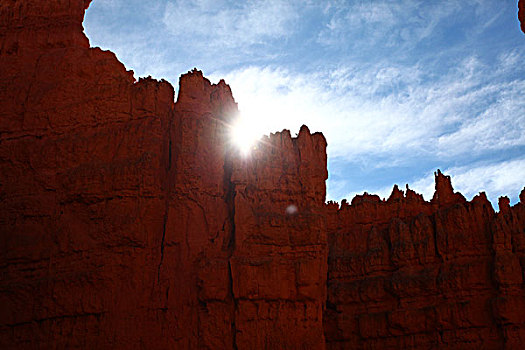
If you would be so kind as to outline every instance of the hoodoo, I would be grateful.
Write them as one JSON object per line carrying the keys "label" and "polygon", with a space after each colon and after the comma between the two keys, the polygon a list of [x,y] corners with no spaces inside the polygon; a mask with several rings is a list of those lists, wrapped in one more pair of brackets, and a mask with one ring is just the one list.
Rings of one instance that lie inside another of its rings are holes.
{"label": "hoodoo", "polygon": [[325,181],[328,175],[325,137],[303,126],[296,138],[286,130],[264,137],[249,157],[243,157],[227,138],[238,108],[226,83],[211,84],[198,69],[182,75],[176,103],[172,85],[149,78],[135,80],[111,52],[91,47],[81,27],[88,0],[10,0],[0,3],[0,306],[0,347],[4,349],[65,348],[229,349],[464,348],[518,349],[525,341],[525,189],[513,207],[506,198],[501,198],[499,212],[495,212],[483,192],[469,201],[453,190],[451,179],[437,170],[435,196],[429,201],[408,188],[402,192],[396,185],[387,201],[369,194],[354,197],[351,204],[325,203]]}

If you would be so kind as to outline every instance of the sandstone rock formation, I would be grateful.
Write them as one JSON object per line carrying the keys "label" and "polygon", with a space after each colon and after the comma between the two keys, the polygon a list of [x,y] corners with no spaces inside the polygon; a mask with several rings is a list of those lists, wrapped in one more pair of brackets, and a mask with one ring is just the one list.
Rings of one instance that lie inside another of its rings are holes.
{"label": "sandstone rock formation", "polygon": [[233,292],[236,304],[237,347],[244,349],[255,348],[259,349],[298,348],[323,349],[324,345],[322,318],[323,305],[326,299],[327,238],[324,217],[325,181],[327,177],[326,158],[326,142],[322,134],[311,134],[307,127],[303,125],[297,138],[291,138],[289,131],[271,135],[260,142],[257,150],[248,159],[236,158],[233,164],[232,181],[234,185],[235,234],[232,261]]}
{"label": "sandstone rock formation", "polygon": [[238,109],[226,82],[211,84],[197,69],[182,76],[176,102],[171,84],[147,78],[136,81],[112,53],[91,47],[82,30],[83,13],[91,1],[73,0],[34,1],[10,0],[0,3],[0,306],[0,347],[4,349],[37,348],[199,348],[218,349],[287,348],[454,347],[515,348],[525,341],[524,309],[525,223],[525,190],[513,208],[504,197],[496,214],[483,194],[469,202],[453,191],[449,177],[436,172],[436,193],[429,203],[409,188],[404,192],[395,187],[387,202],[374,195],[356,196],[350,205],[325,204],[326,140],[303,126],[295,139],[287,130],[262,139],[249,158],[241,157],[229,141],[229,129]]}
{"label": "sandstone rock formation", "polygon": [[388,200],[382,201],[376,196],[355,197],[351,206],[330,207],[328,230],[329,253],[328,268],[328,298],[323,320],[328,348],[464,348],[519,349],[525,340],[525,320],[520,312],[525,301],[524,272],[525,251],[523,245],[525,234],[525,188],[521,195],[521,202],[511,208],[507,198],[500,199],[500,212],[496,214],[483,192],[468,203],[459,193],[454,193],[449,178],[437,171],[436,176],[436,191],[432,200],[427,203],[407,187],[406,194],[395,186]]}
{"label": "sandstone rock formation", "polygon": [[[228,146],[228,129],[237,107],[225,82],[213,85],[197,70],[182,76],[176,105],[172,85],[147,78],[136,81],[112,53],[90,48],[80,26],[87,3],[80,1],[41,1],[31,5],[19,0],[1,3],[1,97],[0,142],[2,270],[0,347],[4,348],[69,347],[223,348],[304,344],[309,347],[323,346],[322,315],[326,286],[326,231],[322,226],[308,227],[310,217],[322,223],[326,166],[325,139],[304,129],[296,140],[287,133],[273,135],[261,149],[267,149],[244,164]],[[298,215],[288,215],[282,206],[290,204],[298,206]],[[282,282],[275,283],[275,273],[282,271]],[[281,240],[279,234],[288,231],[288,240]]]}

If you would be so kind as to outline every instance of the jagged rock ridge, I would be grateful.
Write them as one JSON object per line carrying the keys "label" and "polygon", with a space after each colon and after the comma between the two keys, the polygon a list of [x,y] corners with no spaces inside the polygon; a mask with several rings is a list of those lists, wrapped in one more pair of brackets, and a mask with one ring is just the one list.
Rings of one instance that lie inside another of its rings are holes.
{"label": "jagged rock ridge", "polygon": [[0,138],[0,272],[0,348],[236,348],[459,347],[514,348],[524,341],[523,302],[525,191],[513,208],[502,198],[499,213],[495,213],[483,194],[469,202],[452,190],[449,177],[436,173],[436,193],[430,203],[408,188],[405,193],[396,187],[387,202],[371,195],[356,196],[350,205],[325,204],[326,140],[304,126],[294,139],[287,130],[264,138],[250,158],[239,157],[228,141],[228,127],[238,111],[229,87],[223,81],[212,85],[197,69],[182,76],[176,104],[171,84],[147,78],[136,81],[111,52],[90,47],[80,25],[89,1],[8,1],[0,3]]}
{"label": "jagged rock ridge", "polygon": [[395,186],[388,200],[382,201],[376,196],[367,195],[354,198],[351,206],[338,207],[332,204],[328,225],[329,258],[328,263],[328,296],[324,319],[325,334],[329,348],[464,348],[519,349],[524,339],[524,320],[519,310],[523,310],[525,297],[523,283],[525,255],[525,188],[520,195],[521,202],[511,208],[507,197],[500,198],[500,212],[496,214],[483,192],[469,202],[458,193],[454,193],[449,178],[438,171],[436,175],[436,191],[432,201],[426,202],[407,187],[406,194]]}

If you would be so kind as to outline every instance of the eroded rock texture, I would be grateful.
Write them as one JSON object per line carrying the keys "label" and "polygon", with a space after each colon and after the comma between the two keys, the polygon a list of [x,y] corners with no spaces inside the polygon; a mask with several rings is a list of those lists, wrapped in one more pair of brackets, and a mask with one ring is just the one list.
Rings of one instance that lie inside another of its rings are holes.
{"label": "eroded rock texture", "polygon": [[[228,144],[228,129],[237,109],[229,87],[222,81],[214,86],[197,70],[182,76],[176,105],[172,85],[146,78],[137,82],[112,53],[90,48],[81,24],[88,1],[16,1],[1,2],[0,91],[0,180],[1,285],[0,348],[80,347],[213,348],[294,346],[323,347],[322,314],[326,285],[326,230],[321,226],[309,227],[309,218],[322,224],[326,159],[324,137],[303,130],[297,139],[286,133],[271,136],[264,151],[245,164]],[[287,215],[284,205],[297,205],[297,215]]]}
{"label": "eroded rock texture", "polygon": [[158,342],[167,344],[168,322],[161,325],[157,320],[162,317],[165,293],[158,285],[158,274],[164,218],[169,191],[169,132],[173,117],[173,88],[167,83],[144,79],[137,83],[112,53],[90,48],[80,24],[87,4],[81,1],[10,1],[1,1],[0,84],[0,175],[1,291],[0,348],[58,348],[148,344],[148,339],[158,335]]}
{"label": "eroded rock texture", "polygon": [[112,53],[91,47],[82,30],[82,18],[89,1],[75,0],[35,1],[9,0],[0,2],[0,306],[0,348],[114,348],[303,349],[395,347],[518,348],[524,341],[524,321],[525,191],[514,208],[503,197],[497,215],[482,194],[469,202],[453,191],[448,176],[436,174],[436,196],[428,203],[414,192],[395,189],[387,202],[369,194],[354,198],[351,205],[325,204],[326,140],[303,125],[296,138],[286,131],[263,138],[249,158],[242,157],[229,143],[229,128],[238,111],[229,87],[223,81],[212,85],[197,69],[182,76],[176,104],[171,84],[147,78],[136,81]]}
{"label": "eroded rock texture", "polygon": [[438,171],[436,175],[436,191],[432,200],[428,203],[407,187],[406,194],[395,187],[388,201],[381,201],[377,196],[365,195],[354,198],[351,206],[345,205],[339,210],[333,205],[329,215],[328,238],[330,248],[328,270],[328,296],[324,322],[328,348],[338,349],[349,348],[461,348],[519,349],[525,341],[525,319],[522,314],[525,298],[523,278],[524,274],[525,252],[523,244],[525,236],[525,189],[520,203],[510,208],[508,198],[500,198],[500,212],[496,214],[483,193],[469,202],[453,191],[449,178]]}
{"label": "eroded rock texture", "polygon": [[307,127],[303,125],[297,138],[291,138],[288,131],[271,135],[263,139],[250,158],[237,158],[234,164],[232,180],[235,187],[234,197],[235,219],[234,251],[232,260],[233,292],[236,302],[237,345],[242,349],[257,348],[324,348],[322,317],[323,306],[326,299],[327,243],[324,215],[325,181],[327,177],[326,162],[326,142],[323,135],[318,133],[311,135]]}

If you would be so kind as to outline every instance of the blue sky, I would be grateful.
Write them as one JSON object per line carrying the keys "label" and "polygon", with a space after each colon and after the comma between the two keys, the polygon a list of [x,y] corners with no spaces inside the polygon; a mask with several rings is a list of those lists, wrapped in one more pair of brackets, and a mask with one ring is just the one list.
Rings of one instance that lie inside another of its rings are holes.
{"label": "blue sky", "polygon": [[256,133],[266,134],[288,128],[295,134],[304,123],[313,131],[322,131],[328,140],[329,177],[327,184],[327,199],[339,200],[364,191],[388,197],[394,183],[404,187],[406,183],[430,200],[433,192],[433,172],[438,168],[451,175],[454,187],[469,199],[484,190],[495,205],[499,196],[506,195],[515,203],[525,183],[525,35],[519,30],[516,0],[391,0],[319,1],[309,0],[227,1],[215,0],[179,1],[93,0],[83,24],[92,45],[111,50],[138,77],[151,75],[155,78],[168,80],[177,88],[179,75],[197,66],[213,83],[222,78],[230,85],[241,112]]}

